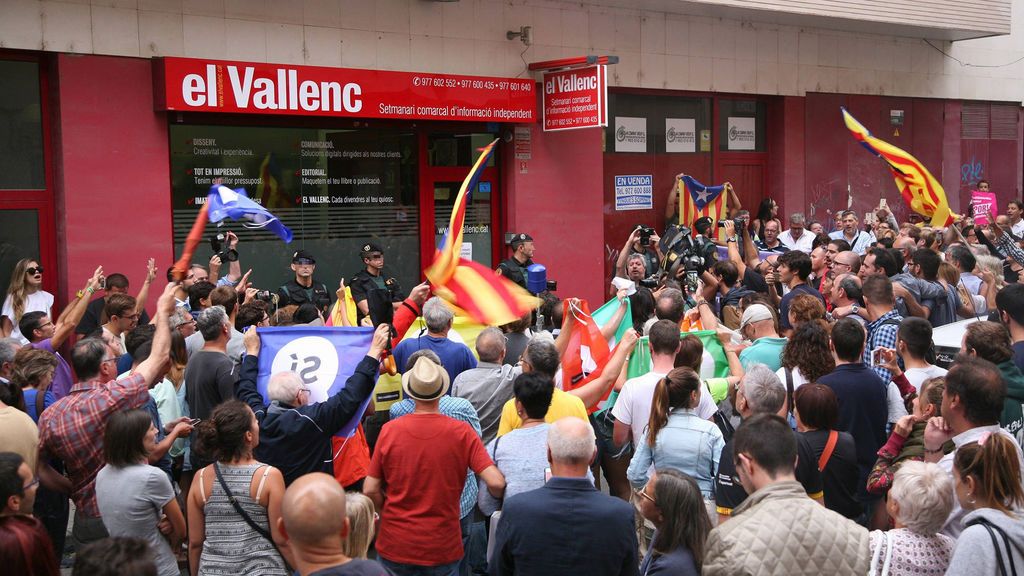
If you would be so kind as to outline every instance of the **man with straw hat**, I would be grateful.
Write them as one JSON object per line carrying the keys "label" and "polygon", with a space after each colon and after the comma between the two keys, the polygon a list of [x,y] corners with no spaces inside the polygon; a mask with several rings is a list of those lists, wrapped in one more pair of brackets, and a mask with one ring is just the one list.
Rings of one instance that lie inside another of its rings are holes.
{"label": "man with straw hat", "polygon": [[461,539],[459,498],[466,480],[465,469],[472,469],[485,483],[489,492],[496,498],[501,498],[505,488],[505,479],[487,453],[477,433],[468,424],[441,415],[438,401],[448,390],[451,381],[444,368],[428,358],[422,356],[402,377],[403,392],[416,403],[413,413],[386,424],[381,431],[363,489],[381,512],[381,524],[376,546],[382,564],[396,574],[415,573],[426,567],[436,568],[440,572],[454,570],[464,553]]}

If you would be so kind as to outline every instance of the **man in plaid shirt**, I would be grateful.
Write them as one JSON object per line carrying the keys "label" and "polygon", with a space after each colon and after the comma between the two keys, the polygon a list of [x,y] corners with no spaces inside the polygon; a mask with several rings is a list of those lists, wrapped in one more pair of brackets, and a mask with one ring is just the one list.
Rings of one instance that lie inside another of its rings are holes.
{"label": "man in plaid shirt", "polygon": [[64,461],[73,487],[71,495],[76,507],[72,537],[78,546],[107,536],[98,508],[95,491],[95,481],[98,471],[104,466],[103,439],[107,418],[115,412],[143,407],[146,403],[150,386],[160,380],[167,369],[171,336],[167,319],[174,310],[174,291],[177,284],[169,284],[158,301],[155,321],[157,328],[149,358],[140,364],[131,376],[117,382],[116,356],[106,342],[98,338],[87,338],[76,343],[71,354],[72,363],[79,380],[65,397],[55,403],[42,413],[39,422],[40,462],[54,457]]}
{"label": "man in plaid shirt", "polygon": [[865,327],[867,331],[867,339],[863,354],[863,362],[870,367],[884,382],[888,383],[893,379],[890,371],[879,366],[871,366],[871,352],[880,347],[892,349],[896,348],[897,333],[903,317],[895,310],[895,300],[892,283],[889,279],[883,276],[876,275],[868,278],[863,282],[862,293],[866,305],[868,321]]}

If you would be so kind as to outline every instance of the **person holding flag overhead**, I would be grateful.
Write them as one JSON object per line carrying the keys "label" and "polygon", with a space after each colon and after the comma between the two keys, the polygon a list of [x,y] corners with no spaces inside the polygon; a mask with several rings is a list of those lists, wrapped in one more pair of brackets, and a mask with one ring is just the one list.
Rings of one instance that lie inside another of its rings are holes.
{"label": "person holding flag overhead", "polygon": [[378,374],[380,358],[386,347],[389,336],[389,327],[383,324],[375,330],[370,347],[342,388],[322,402],[310,403],[310,386],[296,372],[284,371],[272,375],[267,386],[269,406],[257,389],[261,340],[256,328],[251,326],[244,335],[246,354],[241,365],[236,391],[237,397],[251,407],[259,424],[259,443],[255,451],[258,459],[281,470],[286,486],[303,475],[313,472],[331,472],[333,464],[331,438],[354,419],[358,420],[365,400],[372,392]]}

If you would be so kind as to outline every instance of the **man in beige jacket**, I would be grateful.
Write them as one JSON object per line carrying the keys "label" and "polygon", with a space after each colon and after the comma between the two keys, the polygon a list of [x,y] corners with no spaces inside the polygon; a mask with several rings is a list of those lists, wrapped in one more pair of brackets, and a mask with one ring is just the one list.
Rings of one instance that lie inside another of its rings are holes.
{"label": "man in beige jacket", "polygon": [[869,567],[869,537],[866,529],[811,500],[794,475],[797,452],[796,439],[785,420],[776,415],[758,414],[738,428],[734,437],[734,459],[740,480],[750,496],[733,511],[732,519],[711,531],[707,544],[703,572],[704,576],[786,574],[790,576],[827,574],[839,576],[867,574]]}

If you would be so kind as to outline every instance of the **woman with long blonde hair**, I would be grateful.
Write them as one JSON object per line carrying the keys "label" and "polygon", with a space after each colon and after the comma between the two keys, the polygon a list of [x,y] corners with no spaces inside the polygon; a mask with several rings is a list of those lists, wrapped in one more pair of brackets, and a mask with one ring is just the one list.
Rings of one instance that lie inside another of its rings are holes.
{"label": "woman with long blonde hair", "polygon": [[15,337],[25,345],[29,341],[19,332],[18,323],[26,312],[40,311],[49,315],[54,302],[54,296],[42,289],[42,278],[43,268],[36,260],[27,258],[18,261],[12,274],[6,297],[0,312],[0,333],[5,337]]}
{"label": "woman with long blonde hair", "polygon": [[359,559],[366,559],[368,550],[375,534],[375,523],[377,515],[374,505],[370,498],[359,492],[347,492],[346,497],[346,512],[350,525],[349,533],[342,544],[343,553],[350,558]]}

